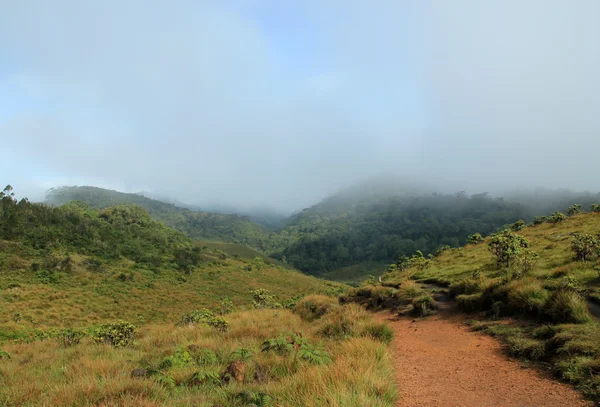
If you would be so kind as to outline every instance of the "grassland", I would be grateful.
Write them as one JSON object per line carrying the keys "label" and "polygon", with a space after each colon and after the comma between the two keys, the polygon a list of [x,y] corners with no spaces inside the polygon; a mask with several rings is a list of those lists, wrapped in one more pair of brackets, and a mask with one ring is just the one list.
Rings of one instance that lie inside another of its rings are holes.
{"label": "grassland", "polygon": [[265,258],[241,246],[198,243],[151,219],[146,211],[136,205],[119,205],[99,211],[76,202],[58,208],[14,200],[8,187],[0,196],[0,406],[208,406],[361,406],[390,407],[395,400],[395,384],[388,379],[392,370],[387,345],[391,338],[389,328],[375,322],[360,306],[338,304],[337,296],[350,287],[311,277]]}
{"label": "grassland", "polygon": [[412,267],[384,274],[382,285],[372,286],[366,285],[351,291],[346,300],[363,302],[374,308],[396,308],[401,310],[426,303],[427,310],[435,309],[429,283],[438,286],[433,291],[445,291],[455,298],[462,310],[473,314],[473,328],[493,335],[504,341],[510,354],[531,361],[538,362],[552,371],[559,379],[573,384],[590,398],[600,401],[600,322],[590,314],[588,302],[597,301],[600,296],[600,259],[596,249],[587,261],[577,260],[571,244],[578,233],[594,236],[600,233],[600,213],[575,214],[562,222],[531,225],[515,232],[524,237],[529,243],[529,248],[521,250],[508,265],[499,265],[489,249],[490,237],[479,244],[472,244],[461,248],[445,250],[429,261],[421,257]]}

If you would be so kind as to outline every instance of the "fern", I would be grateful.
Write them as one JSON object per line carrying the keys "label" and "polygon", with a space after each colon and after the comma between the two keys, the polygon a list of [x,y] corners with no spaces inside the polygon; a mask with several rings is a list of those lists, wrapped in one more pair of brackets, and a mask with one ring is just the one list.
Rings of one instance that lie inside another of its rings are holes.
{"label": "fern", "polygon": [[273,405],[273,397],[265,393],[260,392],[256,393],[249,391],[244,391],[237,394],[236,399],[243,403],[247,403],[248,407],[253,405],[257,407],[269,407]]}
{"label": "fern", "polygon": [[230,355],[229,359],[231,362],[236,361],[246,361],[250,360],[253,354],[252,351],[249,350],[245,348],[238,348],[233,351]]}
{"label": "fern", "polygon": [[261,346],[261,352],[267,352],[271,351],[275,352],[279,354],[285,354],[291,352],[294,348],[292,344],[285,338],[271,338],[266,340],[265,340]]}
{"label": "fern", "polygon": [[309,363],[318,365],[321,364],[327,364],[333,361],[332,360],[330,354],[323,348],[321,344],[315,346],[305,341],[299,348],[297,354],[298,359]]}

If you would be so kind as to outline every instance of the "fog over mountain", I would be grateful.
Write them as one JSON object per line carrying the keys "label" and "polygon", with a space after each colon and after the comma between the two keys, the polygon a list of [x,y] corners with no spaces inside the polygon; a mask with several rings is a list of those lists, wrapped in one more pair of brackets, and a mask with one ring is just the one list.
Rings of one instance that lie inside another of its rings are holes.
{"label": "fog over mountain", "polygon": [[101,2],[22,0],[0,2],[0,135],[3,153],[0,162],[0,182],[13,184],[19,194],[42,200],[44,190],[59,185],[95,185],[129,192],[148,191],[188,203],[252,208],[264,206],[290,212],[307,206],[341,188],[383,173],[445,191],[491,192],[524,187],[541,187],[597,190],[598,154],[600,147],[600,39],[599,1],[530,0],[456,1],[449,2],[340,0],[289,2],[275,0],[179,1],[106,0]]}

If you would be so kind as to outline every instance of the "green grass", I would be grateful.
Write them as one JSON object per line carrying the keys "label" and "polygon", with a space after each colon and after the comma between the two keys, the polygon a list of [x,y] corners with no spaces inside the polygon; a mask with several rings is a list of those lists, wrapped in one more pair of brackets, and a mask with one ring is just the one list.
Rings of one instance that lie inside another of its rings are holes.
{"label": "green grass", "polygon": [[339,268],[319,275],[319,277],[324,279],[342,282],[347,284],[354,285],[362,282],[372,276],[379,277],[384,273],[388,266],[389,265],[376,262],[367,262]]}

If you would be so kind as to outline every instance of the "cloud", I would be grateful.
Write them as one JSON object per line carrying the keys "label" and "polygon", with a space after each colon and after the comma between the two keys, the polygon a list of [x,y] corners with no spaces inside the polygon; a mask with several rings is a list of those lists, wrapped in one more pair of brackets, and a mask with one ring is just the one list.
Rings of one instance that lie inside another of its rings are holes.
{"label": "cloud", "polygon": [[594,189],[595,153],[600,148],[600,79],[596,73],[600,67],[600,28],[595,22],[600,6],[592,0],[569,3],[558,1],[425,2],[312,0],[290,5],[272,1],[127,1],[96,2],[23,0],[5,5],[0,20],[0,59],[8,62],[0,73],[0,88],[15,101],[0,107],[0,136],[12,156],[5,182],[25,181],[27,191],[53,182],[94,184],[133,191],[144,190],[173,195],[182,201],[246,206],[268,205],[287,210],[302,208],[345,185],[381,172],[393,172],[417,179],[437,179],[442,188],[482,190],[524,185]]}

